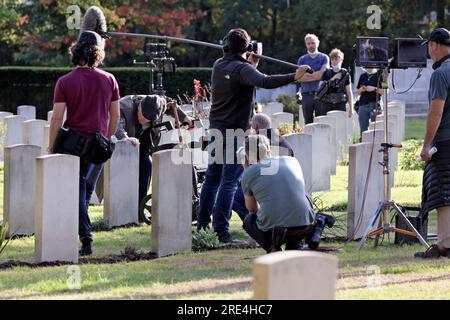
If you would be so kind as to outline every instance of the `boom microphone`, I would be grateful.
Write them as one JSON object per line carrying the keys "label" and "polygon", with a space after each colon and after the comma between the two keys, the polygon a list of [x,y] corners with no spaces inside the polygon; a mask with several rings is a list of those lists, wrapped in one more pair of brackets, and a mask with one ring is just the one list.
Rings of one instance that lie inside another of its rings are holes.
{"label": "boom microphone", "polygon": [[[83,22],[81,27],[80,34],[85,31],[93,31],[97,33],[104,39],[107,39],[111,37],[107,33],[106,19],[102,11],[99,7],[95,6],[89,7],[84,16]],[[104,41],[103,39],[102,43],[104,48]]]}
{"label": "boom microphone", "polygon": [[[108,39],[112,36],[119,36],[143,38],[158,40],[179,42],[219,49],[223,50],[223,46],[218,44],[214,44],[206,42],[194,40],[175,37],[155,35],[134,33],[116,32],[107,32],[106,19],[100,8],[96,6],[91,6],[86,12],[83,21],[82,27],[80,33],[84,31],[93,31],[98,33],[103,39]],[[255,54],[255,57],[260,59],[282,64],[289,67],[297,69],[299,66],[295,64],[267,56]],[[308,70],[307,73],[312,73],[312,70]],[[103,41],[103,47],[104,45],[104,40]]]}

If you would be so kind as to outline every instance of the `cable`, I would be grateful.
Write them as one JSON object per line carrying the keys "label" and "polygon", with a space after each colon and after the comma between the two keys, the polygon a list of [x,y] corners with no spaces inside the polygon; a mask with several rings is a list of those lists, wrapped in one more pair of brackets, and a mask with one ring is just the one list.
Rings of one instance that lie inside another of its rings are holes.
{"label": "cable", "polygon": [[[362,225],[364,214],[364,209],[366,201],[367,196],[369,179],[372,166],[373,155],[375,147],[375,138],[376,122],[375,120],[372,138],[372,146],[370,155],[369,159],[369,163],[365,184],[363,196],[363,200],[361,206],[360,215],[351,237],[348,237],[348,239],[346,243],[341,248],[345,247],[347,244],[351,242],[354,237],[361,227]],[[379,77],[377,85],[377,89],[381,86],[382,77]],[[376,90],[376,104],[378,104],[378,100],[380,96],[378,90]]]}
{"label": "cable", "polygon": [[393,92],[399,95],[402,94],[404,94],[410,91],[414,86],[420,77],[422,76],[423,68],[418,69],[418,70],[416,78],[411,86],[406,90],[401,92],[397,92],[396,89],[395,85],[394,70],[392,70],[392,78],[391,80]]}

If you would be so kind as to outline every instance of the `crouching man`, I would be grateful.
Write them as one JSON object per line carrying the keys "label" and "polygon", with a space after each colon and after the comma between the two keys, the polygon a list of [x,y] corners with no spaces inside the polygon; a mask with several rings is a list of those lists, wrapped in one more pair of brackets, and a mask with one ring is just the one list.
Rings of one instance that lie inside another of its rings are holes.
{"label": "crouching man", "polygon": [[244,220],[243,228],[267,253],[281,251],[281,245],[286,244],[286,250],[296,250],[301,248],[303,240],[312,233],[315,219],[315,214],[306,196],[303,175],[300,165],[295,158],[286,156],[272,158],[268,139],[262,135],[252,135],[245,140],[245,155],[244,172],[241,182],[245,198],[246,207],[250,213]]}

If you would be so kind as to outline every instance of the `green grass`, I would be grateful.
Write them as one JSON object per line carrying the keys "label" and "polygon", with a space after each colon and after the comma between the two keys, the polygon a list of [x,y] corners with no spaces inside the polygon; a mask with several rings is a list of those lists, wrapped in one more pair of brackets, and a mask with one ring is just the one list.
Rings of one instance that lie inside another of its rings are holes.
{"label": "green grass", "polygon": [[425,136],[426,126],[426,120],[424,119],[407,119],[406,122],[405,126],[406,132],[405,137],[406,135],[406,140],[412,139],[423,140],[424,136]]}
{"label": "green grass", "polygon": [[[27,267],[18,267],[0,271],[0,299],[20,298],[25,299],[108,299],[252,299],[252,263],[254,259],[264,254],[263,249],[247,249],[219,250],[182,254],[154,260],[109,264],[80,264],[81,288],[72,290],[67,285],[70,278],[68,266],[31,268]],[[374,249],[373,240],[369,239],[361,252],[357,252],[358,242],[342,243],[331,242],[322,244],[341,248],[340,252],[334,253],[339,259],[339,272],[336,297],[340,299],[449,299],[450,260],[422,261],[413,259],[414,252],[422,249],[421,245],[401,246],[393,245],[393,239],[386,239],[380,247]],[[137,227],[98,232],[94,232],[94,257],[101,257],[112,254],[119,254],[127,247],[131,246],[142,252],[151,251],[151,226],[141,225]],[[336,176],[331,177],[331,192],[314,194],[323,200],[323,206],[332,210],[345,230],[347,198],[347,177],[348,167],[338,166]],[[398,203],[412,205],[420,203],[422,171],[396,171],[392,196]],[[0,263],[12,259],[23,261],[33,261],[34,241],[33,236],[12,241],[0,258]],[[234,237],[240,239],[248,239],[237,216],[234,213],[231,221],[231,232]],[[412,138],[423,129],[423,121],[407,120],[408,137]],[[376,266],[381,272],[377,278],[380,282],[380,287],[368,285],[372,279],[368,273],[369,266]],[[102,218],[102,207],[89,207],[92,220]],[[436,216],[432,214],[429,222],[431,231],[436,230]],[[1,190],[3,182],[0,180],[0,197],[4,196]]]}

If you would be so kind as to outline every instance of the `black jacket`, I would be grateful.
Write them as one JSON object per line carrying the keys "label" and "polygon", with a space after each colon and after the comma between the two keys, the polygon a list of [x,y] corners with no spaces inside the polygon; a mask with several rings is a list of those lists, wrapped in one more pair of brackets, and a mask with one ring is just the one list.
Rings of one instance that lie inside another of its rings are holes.
{"label": "black jacket", "polygon": [[294,81],[295,73],[280,75],[276,75],[268,76],[260,72],[249,62],[240,56],[226,53],[223,57],[217,60],[214,64],[212,74],[212,105],[210,113],[210,128],[219,130],[223,132],[227,129],[240,129],[245,130],[249,129],[251,117],[253,116],[254,100],[256,91],[256,87],[267,88],[267,89],[280,87],[288,84]]}

